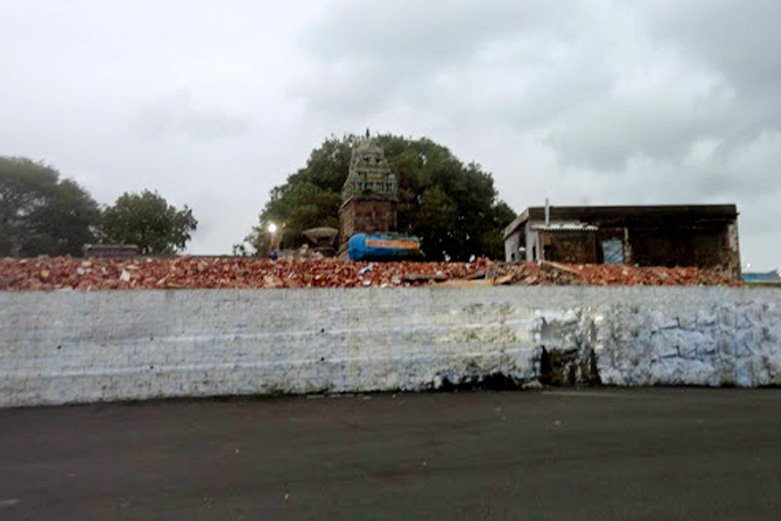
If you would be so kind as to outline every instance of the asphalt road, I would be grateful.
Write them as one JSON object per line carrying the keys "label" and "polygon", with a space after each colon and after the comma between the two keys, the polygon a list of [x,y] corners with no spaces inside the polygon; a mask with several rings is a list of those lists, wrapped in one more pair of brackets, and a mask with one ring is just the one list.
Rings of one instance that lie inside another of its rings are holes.
{"label": "asphalt road", "polygon": [[710,520],[781,520],[781,390],[603,389],[589,390],[378,395],[345,397],[183,401],[0,410],[0,519],[86,520],[91,519],[377,519],[410,520],[415,519]]}

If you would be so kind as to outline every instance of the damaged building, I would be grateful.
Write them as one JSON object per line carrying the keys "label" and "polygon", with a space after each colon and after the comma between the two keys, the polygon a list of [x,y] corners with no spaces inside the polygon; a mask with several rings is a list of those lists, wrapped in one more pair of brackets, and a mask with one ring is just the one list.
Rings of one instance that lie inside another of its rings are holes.
{"label": "damaged building", "polygon": [[636,266],[690,266],[718,270],[737,278],[741,276],[737,221],[738,213],[735,204],[721,205],[613,206],[559,206],[529,207],[505,229],[504,236],[506,260],[512,262],[544,260],[580,264],[624,264]]}

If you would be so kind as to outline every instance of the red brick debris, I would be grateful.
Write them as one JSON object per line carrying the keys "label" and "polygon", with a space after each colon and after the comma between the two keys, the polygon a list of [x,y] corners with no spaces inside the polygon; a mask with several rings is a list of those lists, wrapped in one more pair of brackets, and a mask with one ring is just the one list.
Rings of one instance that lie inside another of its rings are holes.
{"label": "red brick debris", "polygon": [[462,287],[507,284],[534,285],[715,285],[734,286],[740,283],[722,275],[696,268],[639,268],[611,265],[573,265],[543,262],[511,265],[492,262],[484,258],[468,263],[404,262],[378,263],[342,261],[334,259],[283,259],[275,261],[256,258],[226,257],[221,258],[184,256],[171,258],[102,259],[80,259],[67,257],[18,259],[0,259],[0,290],[16,291],[73,289],[78,290],[194,288],[291,288],[314,287],[386,287],[436,285]]}

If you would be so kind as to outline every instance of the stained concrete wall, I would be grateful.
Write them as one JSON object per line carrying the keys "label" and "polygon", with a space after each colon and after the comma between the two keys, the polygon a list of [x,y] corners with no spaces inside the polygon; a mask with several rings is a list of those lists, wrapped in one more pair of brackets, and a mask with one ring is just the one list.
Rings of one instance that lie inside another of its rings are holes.
{"label": "stained concrete wall", "polygon": [[501,375],[520,383],[540,378],[542,351],[573,354],[577,362],[567,369],[577,381],[594,377],[582,373],[595,370],[602,383],[620,385],[677,384],[757,386],[781,383],[781,293],[774,290],[707,288],[500,287],[472,289],[415,288],[379,289],[142,291],[0,293],[0,406],[32,405],[181,396],[393,390],[418,390]]}

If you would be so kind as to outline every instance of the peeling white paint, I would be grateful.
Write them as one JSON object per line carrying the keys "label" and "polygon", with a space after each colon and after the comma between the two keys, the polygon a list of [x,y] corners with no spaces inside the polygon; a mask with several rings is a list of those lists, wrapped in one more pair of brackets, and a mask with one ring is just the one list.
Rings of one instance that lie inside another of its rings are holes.
{"label": "peeling white paint", "polygon": [[728,385],[749,386],[781,384],[781,292],[770,290],[715,288],[671,288],[499,287],[466,289],[413,288],[405,289],[136,291],[0,293],[0,406],[49,404],[163,397],[241,394],[418,390],[501,375],[521,383],[538,379],[540,347],[573,351],[584,361],[596,353],[596,365],[603,383],[615,385]]}

